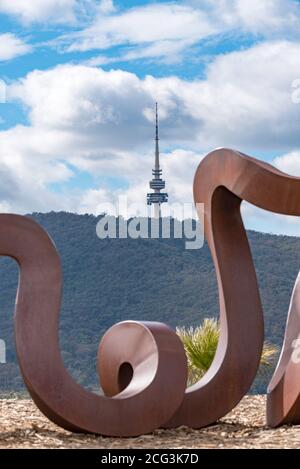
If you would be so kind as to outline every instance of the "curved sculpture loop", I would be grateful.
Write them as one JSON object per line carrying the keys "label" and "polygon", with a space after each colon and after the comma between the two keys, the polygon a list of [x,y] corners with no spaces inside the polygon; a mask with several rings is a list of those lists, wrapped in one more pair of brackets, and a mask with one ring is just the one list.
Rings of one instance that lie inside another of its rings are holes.
{"label": "curved sculpture loop", "polygon": [[[65,368],[60,354],[58,329],[61,298],[61,268],[60,259],[55,247],[48,235],[37,223],[26,217],[2,214],[0,218],[0,254],[14,258],[20,266],[20,278],[14,319],[17,356],[24,381],[35,403],[49,419],[66,429],[76,432],[89,432],[113,436],[133,436],[149,432],[160,426],[171,417],[181,403],[186,385],[187,375],[186,359],[182,343],[174,332],[168,327],[159,323],[141,323],[127,322],[114,326],[104,337],[100,346],[100,355],[107,356],[106,344],[113,345],[111,357],[108,357],[111,377],[118,372],[118,366],[122,365],[122,360],[132,366],[133,377],[128,388],[113,398],[98,395],[87,391],[75,382]],[[107,370],[105,362],[102,369],[100,365],[100,374],[106,375]]]}
{"label": "curved sculpture loop", "polygon": [[[157,426],[172,427],[183,425],[199,428],[213,423],[228,413],[248,391],[255,377],[259,365],[264,336],[263,315],[255,271],[247,238],[240,212],[241,201],[245,200],[263,209],[282,214],[300,216],[300,179],[286,175],[267,164],[234,151],[224,149],[211,152],[201,163],[196,173],[194,184],[194,196],[196,204],[205,204],[205,233],[215,266],[219,291],[221,330],[220,340],[214,361],[208,373],[196,384],[186,390],[187,364],[183,346],[175,332],[163,324],[126,321],[112,327],[101,340],[98,355],[98,369],[104,396],[89,392],[76,383],[64,367],[59,346],[58,329],[62,282],[60,259],[53,243],[45,231],[30,218],[14,215],[0,214],[0,255],[13,257],[20,266],[20,279],[16,302],[15,323],[16,348],[21,371],[26,385],[37,406],[51,420],[70,431],[95,433],[112,436],[134,436],[153,431]],[[268,390],[267,420],[270,425],[275,426],[285,423],[300,423],[300,280],[298,279],[293,293],[282,354]]]}
{"label": "curved sculpture loop", "polygon": [[[182,405],[170,421],[169,426],[183,424],[198,428],[211,424],[228,413],[241,399],[250,387],[258,369],[264,338],[263,314],[255,271],[249,245],[240,212],[240,207],[243,200],[263,209],[280,214],[300,216],[300,179],[285,174],[268,164],[235,151],[221,148],[211,153],[200,163],[194,179],[194,199],[196,204],[204,204],[205,236],[211,252],[216,271],[219,293],[221,329],[221,334],[215,359],[208,373],[195,385],[187,390]],[[300,423],[300,364],[293,363],[290,344],[300,335],[300,287],[297,283],[287,331],[282,360],[269,389],[267,422],[272,426],[287,422]]]}

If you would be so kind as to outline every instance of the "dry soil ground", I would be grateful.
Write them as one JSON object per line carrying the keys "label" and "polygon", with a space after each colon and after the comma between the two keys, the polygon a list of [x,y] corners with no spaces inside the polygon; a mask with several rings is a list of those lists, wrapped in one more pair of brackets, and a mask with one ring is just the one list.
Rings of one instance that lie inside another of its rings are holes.
{"label": "dry soil ground", "polygon": [[288,427],[283,427],[279,429],[268,429],[265,425],[265,396],[246,396],[237,408],[218,423],[208,428],[200,430],[194,430],[184,427],[174,430],[157,430],[152,434],[134,438],[121,439],[115,438],[107,438],[91,435],[83,435],[73,434],[63,430],[50,422],[39,412],[31,400],[5,399],[0,399],[0,448],[96,448],[100,449],[123,448],[165,448],[169,449],[198,448],[300,448],[300,426]]}

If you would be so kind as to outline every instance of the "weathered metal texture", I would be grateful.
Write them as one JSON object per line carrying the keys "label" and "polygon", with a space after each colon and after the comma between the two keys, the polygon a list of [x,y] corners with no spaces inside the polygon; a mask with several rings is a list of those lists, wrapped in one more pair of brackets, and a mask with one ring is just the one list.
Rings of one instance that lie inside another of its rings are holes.
{"label": "weathered metal texture", "polygon": [[[89,432],[113,436],[134,436],[149,432],[160,426],[173,415],[183,399],[187,378],[187,366],[183,345],[175,332],[165,325],[158,323],[141,323],[127,322],[114,326],[104,337],[100,346],[100,355],[105,356],[104,372],[108,369],[117,374],[118,368],[124,362],[130,363],[133,369],[133,378],[128,388],[113,398],[97,395],[86,390],[76,383],[65,368],[60,354],[58,329],[61,298],[61,268],[60,259],[55,247],[45,231],[31,219],[20,216],[2,214],[0,218],[0,254],[13,257],[20,265],[20,279],[16,303],[15,324],[16,348],[21,371],[25,382],[33,399],[42,412],[50,419],[59,425],[69,430],[79,432]],[[112,345],[111,353],[106,354],[105,343]]]}
{"label": "weathered metal texture", "polygon": [[[60,351],[58,330],[62,280],[60,258],[53,243],[45,231],[30,218],[13,215],[0,214],[0,254],[14,258],[20,266],[20,278],[14,317],[17,355],[24,380],[36,404],[47,417],[62,427],[75,432],[89,432],[112,436],[134,436],[149,432],[160,426],[174,427],[184,425],[199,428],[213,423],[228,413],[241,399],[251,386],[259,365],[264,336],[263,315],[254,266],[240,211],[241,201],[245,200],[261,208],[281,214],[300,216],[300,179],[286,175],[269,165],[232,150],[221,149],[210,153],[201,163],[196,173],[194,184],[195,203],[205,206],[205,233],[215,266],[219,290],[221,334],[216,356],[208,373],[196,384],[185,391],[187,376],[187,365],[183,346],[175,332],[163,324],[126,321],[112,327],[101,340],[98,355],[98,368],[105,397],[89,392],[76,383],[64,367]],[[300,285],[298,278],[292,298],[283,350],[277,369],[270,384],[268,399],[268,423],[273,426],[285,423],[300,423],[300,348]]]}
{"label": "weathered metal texture", "polygon": [[267,409],[267,421],[268,425],[274,427],[285,424],[300,424],[300,329],[300,273],[296,282],[291,301],[283,347],[277,367],[268,388]]}
{"label": "weathered metal texture", "polygon": [[[212,256],[216,271],[219,292],[221,333],[216,356],[208,373],[196,384],[187,390],[182,405],[166,426],[170,427],[184,425],[199,428],[213,423],[228,413],[241,399],[250,387],[256,375],[260,360],[264,337],[263,314],[256,276],[249,245],[240,212],[240,205],[243,200],[266,210],[282,214],[300,216],[300,179],[286,175],[268,164],[234,151],[226,149],[220,149],[209,154],[200,164],[196,173],[194,183],[194,198],[196,204],[204,204],[205,234]],[[268,398],[268,422],[272,425],[283,422],[289,406],[293,403],[294,407],[289,416],[289,421],[300,422],[300,374],[295,364],[283,359],[273,382],[273,386]],[[299,304],[299,293],[297,289],[288,335],[286,342],[287,351],[283,356],[290,356],[291,352],[290,344],[300,334]],[[279,382],[277,376],[282,376]]]}

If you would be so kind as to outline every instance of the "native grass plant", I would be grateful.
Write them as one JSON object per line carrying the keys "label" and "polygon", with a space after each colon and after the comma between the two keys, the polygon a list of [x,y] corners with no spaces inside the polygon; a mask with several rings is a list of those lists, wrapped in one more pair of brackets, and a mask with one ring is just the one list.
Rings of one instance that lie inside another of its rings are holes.
{"label": "native grass plant", "polygon": [[[194,384],[205,375],[211,365],[215,355],[220,335],[220,324],[218,320],[214,319],[204,319],[203,323],[200,327],[192,328],[179,327],[175,330],[183,343],[187,357],[188,363],[188,385],[190,386]],[[277,347],[269,343],[264,343],[259,372],[262,376],[269,370],[271,369],[278,354],[279,350]]]}

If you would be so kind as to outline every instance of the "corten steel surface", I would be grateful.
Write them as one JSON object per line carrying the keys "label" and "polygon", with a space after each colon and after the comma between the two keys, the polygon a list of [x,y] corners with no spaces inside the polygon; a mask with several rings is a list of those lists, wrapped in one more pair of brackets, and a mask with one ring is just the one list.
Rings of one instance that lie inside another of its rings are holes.
{"label": "corten steel surface", "polygon": [[[248,241],[240,213],[240,205],[243,200],[266,210],[287,215],[300,216],[300,179],[286,175],[268,164],[234,151],[221,148],[211,153],[200,163],[194,179],[194,199],[196,204],[204,204],[205,234],[212,256],[216,271],[219,292],[221,331],[217,352],[210,370],[197,384],[187,390],[184,400],[180,408],[169,422],[168,427],[183,425],[199,428],[213,423],[228,413],[241,399],[250,387],[256,375],[260,360],[264,337],[263,314],[255,271]],[[292,364],[290,343],[297,338],[300,331],[300,286],[298,285],[291,312],[283,356],[280,367],[276,373],[268,397],[268,424],[278,425],[287,421],[300,424],[300,364]]]}
{"label": "corten steel surface", "polygon": [[[133,436],[149,432],[160,426],[173,427],[184,425],[199,428],[213,423],[228,413],[241,399],[251,386],[259,365],[264,335],[262,309],[252,257],[240,213],[241,201],[245,200],[261,208],[281,214],[300,216],[300,179],[286,175],[269,165],[231,150],[222,149],[210,153],[201,163],[196,173],[194,184],[194,199],[205,206],[205,232],[215,266],[219,290],[221,333],[216,356],[208,373],[196,384],[185,391],[187,376],[187,365],[183,345],[173,330],[160,323],[123,322],[110,328],[99,343],[98,366],[102,387],[106,395],[102,396],[89,392],[76,383],[64,367],[59,347],[58,328],[61,297],[61,268],[59,256],[53,243],[45,231],[31,219],[15,215],[0,215],[0,254],[14,258],[20,266],[20,278],[14,317],[17,354],[24,380],[36,404],[47,417],[59,425],[72,431],[90,432],[113,436]],[[269,387],[267,419],[270,425],[275,426],[285,423],[300,423],[300,281],[298,277],[292,298],[282,355]]]}
{"label": "corten steel surface", "polygon": [[277,367],[268,388],[267,411],[267,423],[271,426],[278,426],[284,424],[300,424],[300,342],[298,338],[300,337],[300,273],[296,282],[291,301],[283,347]]}
{"label": "corten steel surface", "polygon": [[[119,371],[115,368],[125,362],[131,365],[134,371],[134,376],[128,388],[113,398],[97,395],[87,391],[75,382],[64,367],[59,347],[58,327],[61,298],[61,268],[60,259],[54,245],[44,230],[31,219],[20,216],[2,214],[0,218],[0,254],[12,257],[20,264],[20,279],[15,312],[15,330],[17,354],[24,380],[35,403],[46,416],[59,425],[72,431],[90,432],[114,436],[132,436],[150,432],[161,425],[172,416],[182,401],[187,379],[187,365],[183,346],[176,333],[165,325],[158,323],[142,323],[126,322],[115,326],[107,332],[100,346],[100,353],[107,361],[100,372],[105,378],[107,371],[113,376]],[[106,354],[105,343],[112,344],[111,354]]]}

